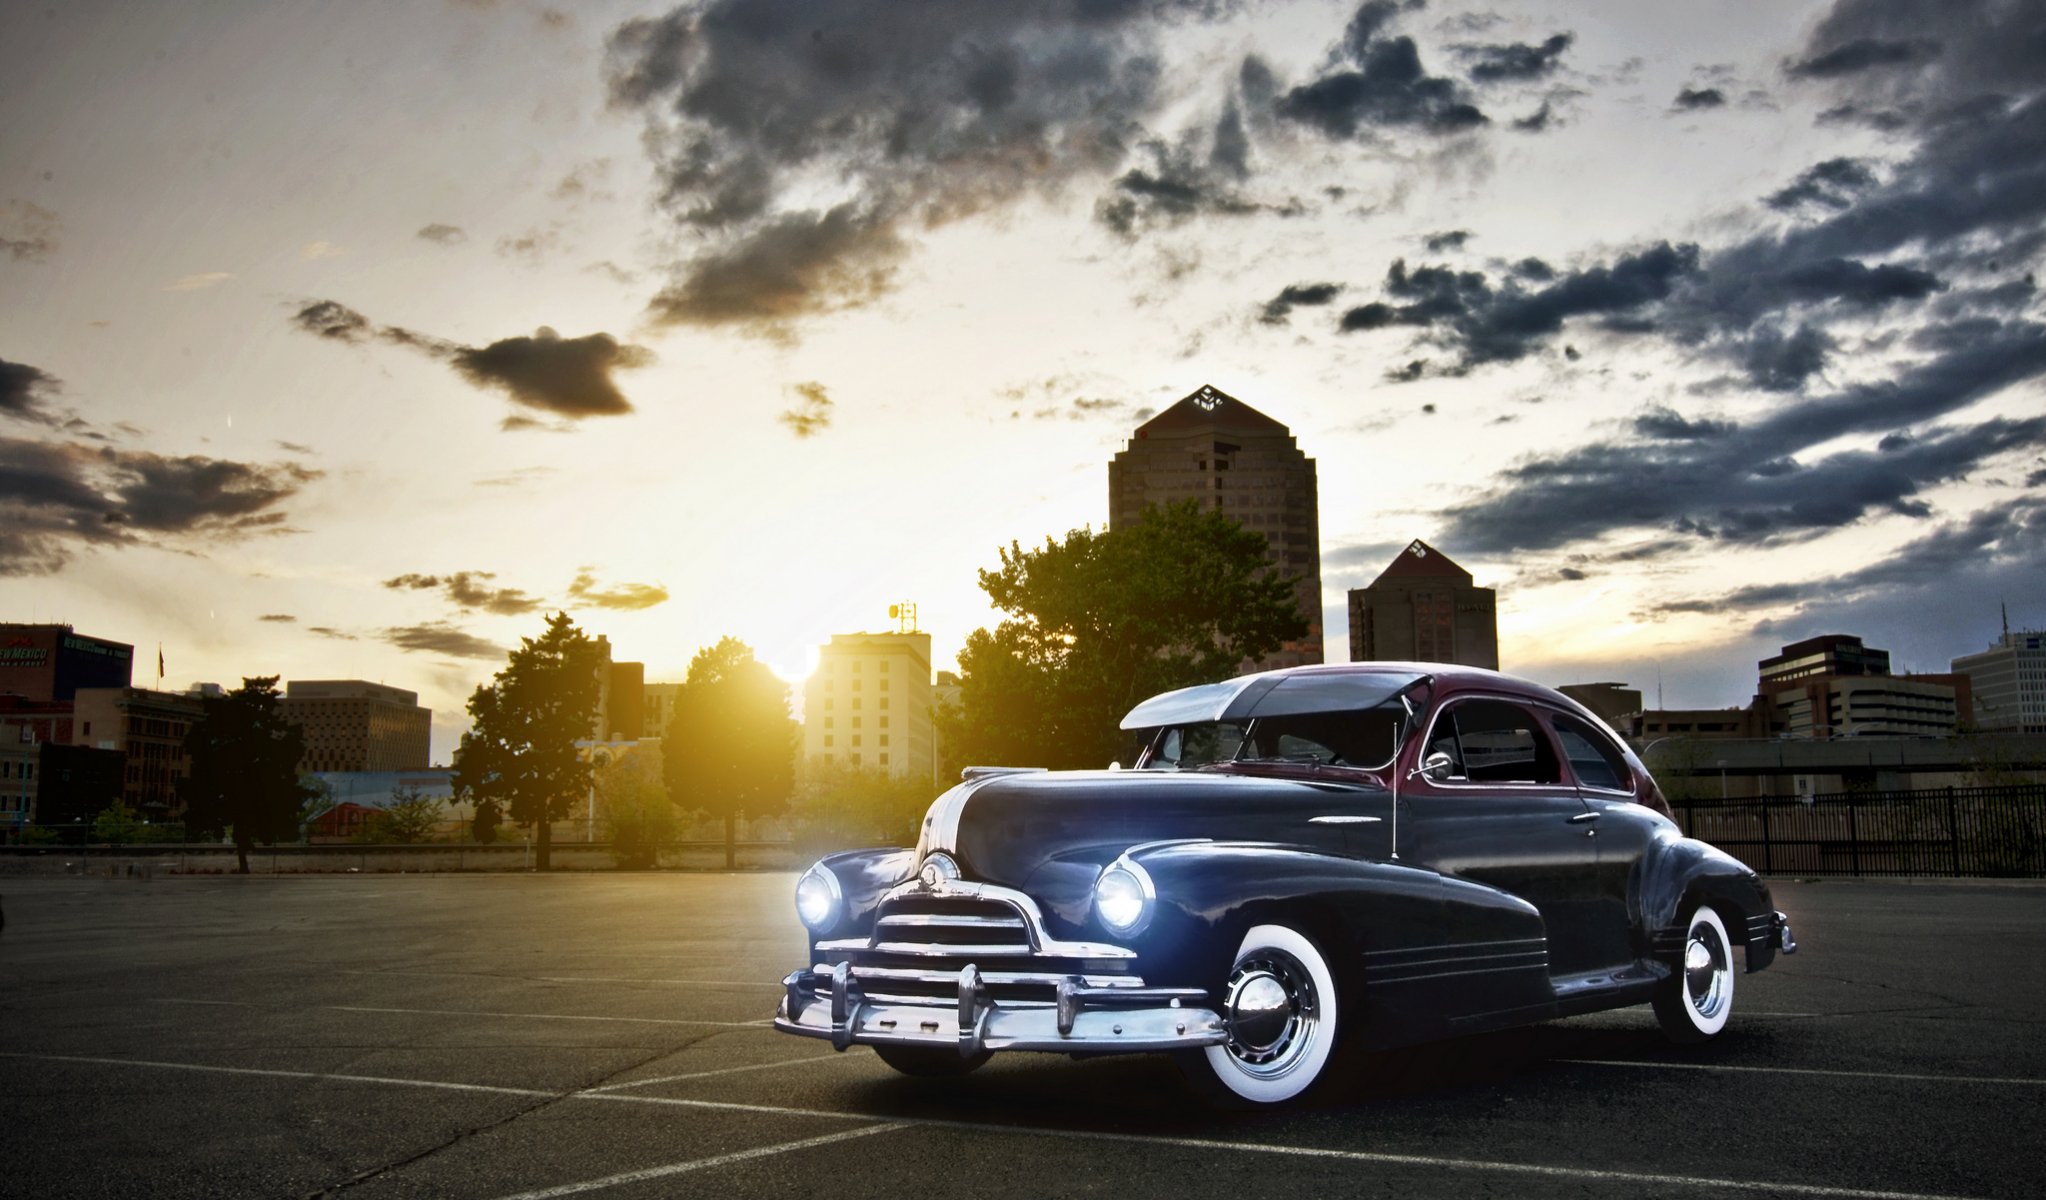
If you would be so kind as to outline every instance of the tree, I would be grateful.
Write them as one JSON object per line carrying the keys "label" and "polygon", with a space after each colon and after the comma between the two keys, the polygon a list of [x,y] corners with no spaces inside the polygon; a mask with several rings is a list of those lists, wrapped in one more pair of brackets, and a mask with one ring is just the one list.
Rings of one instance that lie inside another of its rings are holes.
{"label": "tree", "polygon": [[1084,528],[1029,552],[1012,541],[997,570],[979,572],[980,587],[1011,618],[969,634],[961,655],[961,707],[939,713],[943,736],[967,762],[1064,767],[1102,767],[1127,749],[1117,723],[1136,702],[1163,691],[1222,679],[1308,630],[1291,579],[1266,562],[1267,540],[1229,517],[1191,502],[1148,508],[1142,520],[1127,528],[1097,532]]}
{"label": "tree", "polygon": [[370,816],[362,830],[363,841],[382,844],[412,844],[430,841],[442,822],[444,801],[440,797],[426,795],[417,788],[401,785],[392,787],[390,802]]}
{"label": "tree", "polygon": [[92,827],[91,841],[112,844],[122,844],[141,840],[143,830],[134,810],[126,805],[124,801],[117,799],[95,816]]}
{"label": "tree", "polygon": [[455,765],[454,785],[458,794],[474,799],[480,816],[486,803],[497,806],[517,824],[535,827],[536,867],[550,870],[551,822],[567,817],[572,804],[587,797],[592,769],[574,743],[591,737],[598,699],[601,651],[562,611],[549,619],[546,631],[538,639],[526,638],[490,684],[479,686],[467,704],[473,726],[462,738]]}
{"label": "tree", "polygon": [[897,774],[878,767],[853,765],[841,759],[817,758],[808,761],[789,807],[794,827],[792,845],[805,857],[860,846],[910,846],[917,841],[919,825],[937,791],[928,777],[917,773]]}
{"label": "tree", "polygon": [[302,731],[278,712],[277,676],[244,678],[241,687],[222,696],[205,698],[203,718],[190,729],[185,742],[190,774],[183,784],[188,832],[213,836],[231,828],[240,873],[248,873],[248,851],[257,842],[268,844],[299,837],[299,812],[312,791],[303,784],[296,770],[304,749]]}
{"label": "tree", "polygon": [[618,866],[643,868],[655,865],[661,845],[674,839],[676,819],[664,779],[661,748],[651,741],[634,747],[597,769],[594,780],[598,806],[609,827],[613,856]]}
{"label": "tree", "polygon": [[736,867],[735,822],[741,811],[756,815],[785,806],[791,789],[798,729],[789,712],[788,689],[743,642],[727,637],[695,654],[684,683],[676,692],[671,723],[663,743],[664,773],[671,800],[703,809],[724,822],[727,869]]}

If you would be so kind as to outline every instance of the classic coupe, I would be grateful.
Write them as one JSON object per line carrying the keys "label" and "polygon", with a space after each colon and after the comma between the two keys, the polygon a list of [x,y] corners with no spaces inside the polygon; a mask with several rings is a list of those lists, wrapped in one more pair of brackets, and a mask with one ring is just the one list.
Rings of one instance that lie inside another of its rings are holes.
{"label": "classic coupe", "polygon": [[1266,672],[1167,693],[1139,703],[1121,722],[1145,744],[1133,770],[1060,772],[976,767],[930,805],[916,846],[834,853],[800,876],[794,904],[811,937],[808,964],[787,976],[775,1028],[846,1047],[865,1044],[908,1075],[963,1075],[1000,1051],[1173,1052],[1195,1087],[1223,1105],[1283,1104],[1339,1083],[1361,1053],[1646,1002],[1674,1041],[1699,1042],[1721,1033],[1731,1016],[1737,978],[1797,949],[1787,920],[1754,870],[1682,833],[1644,764],[1600,718],[1560,692],[1494,672],[1434,663],[1357,663]]}

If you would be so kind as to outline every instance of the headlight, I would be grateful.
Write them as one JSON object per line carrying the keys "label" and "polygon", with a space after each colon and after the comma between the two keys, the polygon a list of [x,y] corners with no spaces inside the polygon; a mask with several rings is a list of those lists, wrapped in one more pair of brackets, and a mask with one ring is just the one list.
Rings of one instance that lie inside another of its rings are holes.
{"label": "headlight", "polygon": [[823,934],[839,921],[843,904],[842,890],[834,874],[820,863],[812,866],[799,880],[795,892],[795,902],[799,918],[813,933]]}
{"label": "headlight", "polygon": [[1101,924],[1112,935],[1124,939],[1140,932],[1150,920],[1156,894],[1152,880],[1141,866],[1125,858],[1118,860],[1103,871],[1097,880],[1094,891],[1094,907]]}

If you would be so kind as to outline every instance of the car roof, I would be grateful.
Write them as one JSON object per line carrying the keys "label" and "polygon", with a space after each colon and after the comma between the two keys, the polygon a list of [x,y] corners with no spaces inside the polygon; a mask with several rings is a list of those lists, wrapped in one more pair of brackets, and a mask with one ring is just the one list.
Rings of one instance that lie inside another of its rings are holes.
{"label": "car roof", "polygon": [[1393,661],[1370,661],[1306,666],[1257,673],[1160,694],[1135,706],[1119,724],[1126,731],[1187,723],[1374,707],[1425,681],[1443,692],[1492,691],[1542,699],[1577,712],[1582,708],[1551,688],[1500,672],[1458,664]]}

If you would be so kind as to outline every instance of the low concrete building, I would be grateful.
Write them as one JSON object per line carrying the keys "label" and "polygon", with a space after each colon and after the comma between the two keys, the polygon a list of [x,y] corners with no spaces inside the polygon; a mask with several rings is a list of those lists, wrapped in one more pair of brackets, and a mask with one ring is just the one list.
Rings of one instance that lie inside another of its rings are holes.
{"label": "low concrete building", "polygon": [[192,695],[127,687],[119,688],[80,688],[75,692],[73,743],[121,752],[124,756],[123,797],[127,805],[149,821],[178,820],[185,809],[179,787],[190,774],[185,745],[190,730],[204,718],[204,700]]}
{"label": "low concrete building", "polygon": [[431,710],[418,705],[415,692],[359,680],[287,682],[279,708],[283,718],[301,727],[306,749],[299,765],[302,772],[411,771],[430,766]]}

